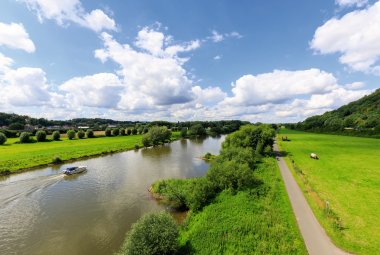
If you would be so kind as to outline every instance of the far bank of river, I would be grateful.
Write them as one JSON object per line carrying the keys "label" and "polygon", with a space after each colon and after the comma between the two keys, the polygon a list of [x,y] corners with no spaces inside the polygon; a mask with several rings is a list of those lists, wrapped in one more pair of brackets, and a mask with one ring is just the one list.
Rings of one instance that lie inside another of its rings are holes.
{"label": "far bank of river", "polygon": [[[218,154],[221,144],[225,137],[190,140],[179,140],[167,145],[151,148],[123,152],[79,161],[74,163],[51,167],[3,177],[0,180],[0,254],[111,254],[119,249],[130,226],[145,213],[164,210],[164,206],[158,204],[152,197],[148,191],[149,186],[158,179],[165,178],[186,178],[204,175],[208,168],[208,164],[199,158],[207,152]],[[63,177],[60,171],[70,165],[87,165],[89,170],[81,175],[69,177]]]}

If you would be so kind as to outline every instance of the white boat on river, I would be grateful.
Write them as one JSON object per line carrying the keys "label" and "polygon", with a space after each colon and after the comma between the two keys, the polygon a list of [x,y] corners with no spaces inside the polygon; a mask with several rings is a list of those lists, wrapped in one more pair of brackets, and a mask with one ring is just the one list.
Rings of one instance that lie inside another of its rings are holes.
{"label": "white boat on river", "polygon": [[69,175],[78,174],[83,172],[87,170],[87,166],[78,166],[74,167],[69,167],[64,170],[63,171],[64,174]]}

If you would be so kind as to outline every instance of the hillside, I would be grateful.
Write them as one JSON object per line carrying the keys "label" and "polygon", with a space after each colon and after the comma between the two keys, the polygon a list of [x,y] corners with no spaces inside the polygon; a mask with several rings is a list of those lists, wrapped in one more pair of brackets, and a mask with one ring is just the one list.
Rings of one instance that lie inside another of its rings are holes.
{"label": "hillside", "polygon": [[322,115],[318,115],[307,118],[305,121],[290,125],[291,128],[309,131],[334,132],[357,133],[367,134],[369,135],[380,134],[380,89],[377,89],[375,92],[360,99],[343,106],[333,111],[327,112]]}

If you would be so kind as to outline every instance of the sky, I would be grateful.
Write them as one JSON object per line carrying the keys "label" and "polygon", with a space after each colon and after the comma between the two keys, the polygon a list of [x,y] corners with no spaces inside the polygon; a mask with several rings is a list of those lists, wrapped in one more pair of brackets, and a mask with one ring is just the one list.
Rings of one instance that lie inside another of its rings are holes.
{"label": "sky", "polygon": [[164,120],[173,121],[238,119],[253,122],[277,123],[282,122],[297,122],[311,116],[329,111],[369,94],[380,87],[380,1],[368,0],[280,0],[242,0],[238,1],[220,0],[186,0],[182,1],[166,0],[106,0],[1,0],[0,5],[0,112],[23,114],[35,117],[52,119],[93,118],[109,118],[117,120]]}

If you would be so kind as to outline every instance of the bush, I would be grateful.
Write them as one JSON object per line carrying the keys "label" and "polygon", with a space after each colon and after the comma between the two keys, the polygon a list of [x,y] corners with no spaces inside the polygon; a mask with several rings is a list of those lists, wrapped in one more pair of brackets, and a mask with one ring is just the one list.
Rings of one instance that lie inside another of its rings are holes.
{"label": "bush", "polygon": [[176,224],[172,218],[168,213],[161,213],[157,214],[148,214],[144,216],[134,224],[133,224],[131,229],[127,236],[125,243],[122,249],[122,254],[131,255],[138,255],[172,254],[178,253],[179,245],[178,240],[179,232]]}
{"label": "bush", "polygon": [[139,149],[141,147],[137,144],[135,144],[134,147],[135,149]]}
{"label": "bush", "polygon": [[111,136],[111,129],[109,128],[108,127],[105,131],[105,136]]}
{"label": "bush", "polygon": [[94,133],[92,129],[88,129],[86,132],[86,137],[89,138],[94,138]]}
{"label": "bush", "polygon": [[56,141],[60,140],[60,135],[59,131],[54,131],[52,134],[52,139]]}
{"label": "bush", "polygon": [[85,135],[85,132],[83,130],[79,130],[77,133],[78,140],[79,139],[83,139]]}
{"label": "bush", "polygon": [[137,129],[135,128],[133,128],[131,132],[133,134],[131,135],[136,135],[137,133]]}
{"label": "bush", "polygon": [[131,135],[132,132],[131,129],[127,129],[126,132],[127,135]]}
{"label": "bush", "polygon": [[118,128],[112,130],[112,135],[117,136],[119,135],[120,131]]}
{"label": "bush", "polygon": [[143,135],[142,142],[145,147],[147,147],[151,145],[155,146],[166,142],[170,142],[171,135],[171,131],[166,127],[162,127],[154,126],[156,127],[152,127],[147,133]]}
{"label": "bush", "polygon": [[125,129],[121,128],[123,129],[120,129],[120,134],[121,136],[125,136]]}
{"label": "bush", "polygon": [[188,137],[187,136],[187,128],[185,127],[184,126],[181,130],[180,134],[182,138]]}
{"label": "bush", "polygon": [[20,135],[19,139],[21,143],[26,143],[30,142],[30,133],[26,132],[22,132]]}
{"label": "bush", "polygon": [[63,162],[63,161],[59,156],[55,156],[52,161],[53,164],[59,164]]}
{"label": "bush", "polygon": [[68,130],[67,133],[67,137],[70,141],[71,140],[74,138],[75,138],[75,134],[76,134],[74,130]]}
{"label": "bush", "polygon": [[5,136],[6,135],[0,132],[0,145],[4,144],[7,140],[7,137]]}
{"label": "bush", "polygon": [[42,130],[38,130],[40,131],[37,131],[35,137],[36,135],[36,139],[38,142],[42,142],[46,140],[46,132]]}

